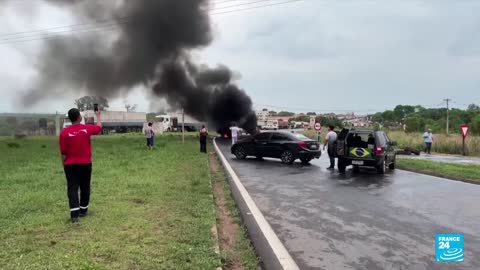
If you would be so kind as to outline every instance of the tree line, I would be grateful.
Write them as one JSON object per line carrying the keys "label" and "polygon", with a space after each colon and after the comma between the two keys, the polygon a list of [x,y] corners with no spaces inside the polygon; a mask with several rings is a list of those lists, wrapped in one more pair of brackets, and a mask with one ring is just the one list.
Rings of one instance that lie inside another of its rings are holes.
{"label": "tree line", "polygon": [[[379,123],[388,128],[405,128],[405,131],[410,132],[422,132],[429,128],[435,133],[445,133],[447,124],[447,108],[424,108],[423,106],[397,105],[393,110],[389,110],[372,115],[372,121]],[[470,132],[476,134],[480,134],[480,107],[475,104],[470,104],[465,110],[453,108],[449,110],[449,133],[460,133],[460,125],[465,124],[470,125],[471,129]]]}

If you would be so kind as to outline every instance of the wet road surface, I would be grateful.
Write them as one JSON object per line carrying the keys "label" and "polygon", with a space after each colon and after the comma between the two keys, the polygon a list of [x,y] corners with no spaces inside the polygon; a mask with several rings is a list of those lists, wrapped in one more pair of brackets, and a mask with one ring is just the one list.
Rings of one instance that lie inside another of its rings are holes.
{"label": "wet road surface", "polygon": [[419,156],[403,156],[398,156],[399,158],[420,159],[434,161],[438,162],[455,163],[470,165],[480,165],[480,157],[472,157],[456,155],[440,155],[434,154],[430,155],[426,154],[423,154]]}
{"label": "wet road surface", "polygon": [[[260,162],[254,159],[238,160],[230,154],[228,142],[217,141],[218,145],[250,194],[270,224],[301,269],[436,269],[480,269],[480,185],[469,184],[398,170],[382,176],[371,170],[362,170],[360,174],[355,174],[350,170],[343,176],[334,171],[326,170],[328,159],[325,155],[319,160],[312,161],[312,165],[306,166],[296,163],[290,166],[285,165],[276,160],[266,159]],[[463,233],[465,241],[465,261],[454,263],[435,263],[435,237],[436,233]]]}

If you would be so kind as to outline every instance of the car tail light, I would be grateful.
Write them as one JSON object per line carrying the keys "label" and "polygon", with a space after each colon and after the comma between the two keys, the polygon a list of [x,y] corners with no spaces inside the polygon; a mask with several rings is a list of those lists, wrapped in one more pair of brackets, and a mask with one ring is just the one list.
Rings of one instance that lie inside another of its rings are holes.
{"label": "car tail light", "polygon": [[300,147],[304,149],[308,149],[307,144],[305,141],[301,141],[298,143],[299,147]]}
{"label": "car tail light", "polygon": [[382,155],[384,152],[383,148],[380,146],[376,146],[376,155]]}
{"label": "car tail light", "polygon": [[227,140],[228,136],[227,134],[226,134],[224,134],[224,138],[226,138]]}

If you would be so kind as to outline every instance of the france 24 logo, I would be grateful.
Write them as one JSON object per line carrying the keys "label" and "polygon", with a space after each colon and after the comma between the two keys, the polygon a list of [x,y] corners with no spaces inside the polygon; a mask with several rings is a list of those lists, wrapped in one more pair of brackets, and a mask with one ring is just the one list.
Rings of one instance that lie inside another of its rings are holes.
{"label": "france 24 logo", "polygon": [[436,261],[441,262],[462,262],[464,259],[464,234],[436,234],[435,240],[436,252]]}

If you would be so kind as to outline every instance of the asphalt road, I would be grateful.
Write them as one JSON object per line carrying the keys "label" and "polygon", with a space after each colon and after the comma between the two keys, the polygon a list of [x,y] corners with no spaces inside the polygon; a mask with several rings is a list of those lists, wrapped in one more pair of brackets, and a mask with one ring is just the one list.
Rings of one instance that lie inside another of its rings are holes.
{"label": "asphalt road", "polygon": [[[371,170],[362,170],[358,175],[349,170],[344,176],[326,169],[328,162],[326,155],[307,166],[296,163],[290,166],[285,165],[276,160],[266,159],[260,162],[254,159],[238,160],[230,154],[228,141],[216,141],[224,154],[263,214],[301,269],[420,269],[480,269],[480,185],[469,184],[398,170],[382,176]],[[465,262],[449,263],[435,263],[435,237],[436,233],[463,233],[465,241]]]}

